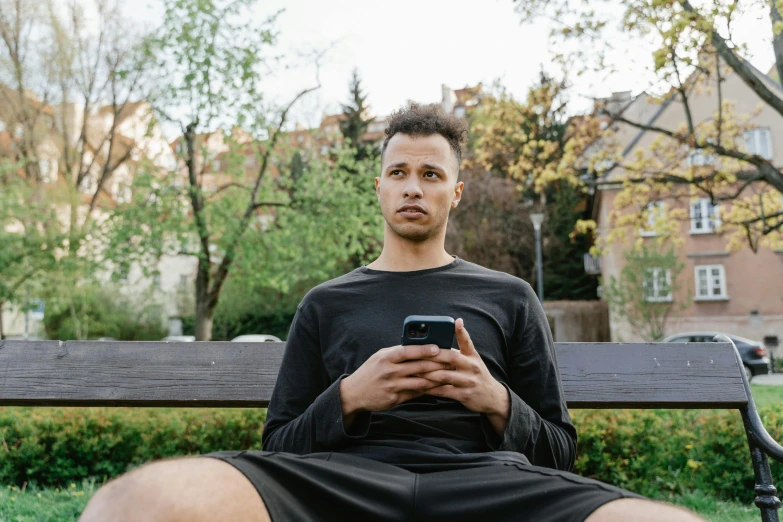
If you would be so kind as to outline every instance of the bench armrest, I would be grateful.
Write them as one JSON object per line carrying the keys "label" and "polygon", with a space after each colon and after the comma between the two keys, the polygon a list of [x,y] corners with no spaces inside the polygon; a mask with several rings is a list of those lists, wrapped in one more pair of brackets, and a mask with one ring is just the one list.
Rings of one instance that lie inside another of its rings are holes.
{"label": "bench armrest", "polygon": [[[743,413],[747,418],[747,422],[746,426],[749,437],[752,437],[755,443],[768,455],[777,461],[783,463],[783,446],[773,439],[764,426],[757,409],[751,391],[749,382],[744,372],[741,372],[744,386],[748,399],[748,403]],[[713,339],[731,343],[734,348],[736,356],[740,369],[744,366],[740,354],[733,341],[727,336],[720,334]]]}

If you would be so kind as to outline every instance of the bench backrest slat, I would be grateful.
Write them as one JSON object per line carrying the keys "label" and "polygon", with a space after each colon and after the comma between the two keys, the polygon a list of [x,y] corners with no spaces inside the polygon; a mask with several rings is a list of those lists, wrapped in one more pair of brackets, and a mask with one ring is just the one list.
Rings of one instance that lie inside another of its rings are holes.
{"label": "bench backrest slat", "polygon": [[[245,343],[213,342],[205,343],[37,341],[0,341],[0,405],[261,407],[268,405],[282,358],[285,343]],[[747,403],[739,366],[730,343],[660,343],[638,344],[606,343],[556,343],[558,362],[569,408],[737,408]]]}

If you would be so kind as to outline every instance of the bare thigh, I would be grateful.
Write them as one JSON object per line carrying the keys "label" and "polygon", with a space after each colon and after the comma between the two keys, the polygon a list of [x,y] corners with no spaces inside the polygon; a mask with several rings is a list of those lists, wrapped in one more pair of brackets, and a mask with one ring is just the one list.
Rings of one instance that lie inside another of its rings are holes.
{"label": "bare thigh", "polygon": [[104,485],[90,500],[79,522],[103,522],[109,520],[117,522],[187,522],[226,520],[241,522],[270,522],[269,515],[256,489],[242,473],[228,463],[212,458],[195,457],[170,459],[154,462],[132,471]]}
{"label": "bare thigh", "polygon": [[619,499],[605,504],[599,508],[587,518],[585,522],[705,522],[703,519],[683,508],[661,502],[637,499]]}

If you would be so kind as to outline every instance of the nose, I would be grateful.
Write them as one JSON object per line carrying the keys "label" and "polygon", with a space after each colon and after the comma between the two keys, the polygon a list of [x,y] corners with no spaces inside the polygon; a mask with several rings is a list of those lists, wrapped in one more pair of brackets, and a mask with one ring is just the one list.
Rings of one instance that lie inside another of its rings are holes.
{"label": "nose", "polygon": [[406,180],[403,189],[403,195],[405,199],[420,199],[423,197],[423,193],[417,177],[415,176],[409,176]]}

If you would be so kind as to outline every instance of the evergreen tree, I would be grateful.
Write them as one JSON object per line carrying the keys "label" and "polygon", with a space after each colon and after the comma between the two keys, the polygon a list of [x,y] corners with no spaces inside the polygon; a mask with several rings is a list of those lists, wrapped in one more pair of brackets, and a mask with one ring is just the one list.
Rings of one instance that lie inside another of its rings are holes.
{"label": "evergreen tree", "polygon": [[364,141],[363,137],[367,131],[371,119],[365,119],[369,108],[366,104],[367,95],[362,92],[361,83],[358,70],[354,69],[349,87],[349,103],[342,105],[344,118],[340,123],[341,132],[346,141],[350,142],[349,146],[353,147],[356,151],[356,159],[360,161],[364,159],[373,157],[377,152],[371,143]]}
{"label": "evergreen tree", "polygon": [[576,221],[585,217],[578,207],[586,196],[564,182],[550,192],[546,211],[548,218],[543,230],[547,243],[543,253],[544,296],[548,300],[597,300],[597,278],[585,273],[583,255],[588,252],[591,245],[586,235],[577,235],[572,242],[570,237]]}

